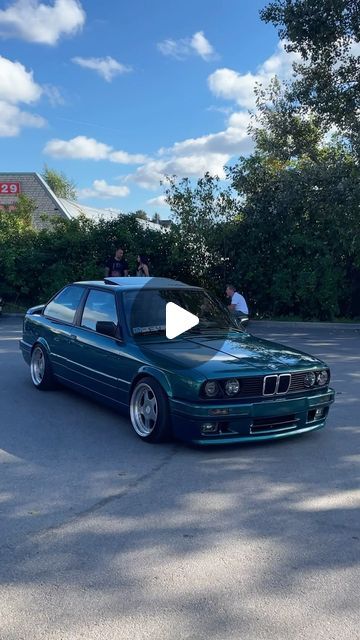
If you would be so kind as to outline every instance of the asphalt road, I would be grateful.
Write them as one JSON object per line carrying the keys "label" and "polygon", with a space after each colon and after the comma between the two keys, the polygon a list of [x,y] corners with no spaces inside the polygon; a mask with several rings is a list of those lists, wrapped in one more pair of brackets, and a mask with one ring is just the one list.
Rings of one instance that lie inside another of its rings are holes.
{"label": "asphalt road", "polygon": [[325,359],[332,368],[336,399],[326,429],[300,438],[271,444],[200,450],[177,443],[157,446],[147,445],[134,436],[127,418],[69,391],[39,392],[32,387],[28,370],[18,350],[21,321],[2,318],[0,328],[0,640],[210,640],[344,640],[360,638],[359,592],[360,527],[359,452],[360,414],[360,330],[353,328],[323,328],[269,324],[255,325],[254,333],[306,350]]}

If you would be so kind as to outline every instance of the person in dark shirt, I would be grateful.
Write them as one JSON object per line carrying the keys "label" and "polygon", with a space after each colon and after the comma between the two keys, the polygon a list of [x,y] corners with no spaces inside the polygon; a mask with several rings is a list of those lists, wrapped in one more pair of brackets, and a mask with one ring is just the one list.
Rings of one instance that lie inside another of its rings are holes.
{"label": "person in dark shirt", "polygon": [[105,277],[124,277],[128,276],[129,267],[127,262],[124,258],[124,251],[120,246],[116,250],[114,257],[106,261],[105,268]]}

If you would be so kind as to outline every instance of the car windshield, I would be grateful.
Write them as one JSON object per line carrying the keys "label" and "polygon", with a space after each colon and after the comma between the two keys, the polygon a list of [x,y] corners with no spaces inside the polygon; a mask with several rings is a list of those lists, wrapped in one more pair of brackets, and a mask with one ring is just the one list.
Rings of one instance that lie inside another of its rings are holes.
{"label": "car windshield", "polygon": [[225,307],[218,301],[202,290],[179,289],[150,289],[124,292],[124,298],[125,312],[129,329],[134,336],[154,334],[165,335],[166,323],[166,304],[171,302],[199,317],[199,324],[185,333],[194,334],[233,330],[239,328]]}

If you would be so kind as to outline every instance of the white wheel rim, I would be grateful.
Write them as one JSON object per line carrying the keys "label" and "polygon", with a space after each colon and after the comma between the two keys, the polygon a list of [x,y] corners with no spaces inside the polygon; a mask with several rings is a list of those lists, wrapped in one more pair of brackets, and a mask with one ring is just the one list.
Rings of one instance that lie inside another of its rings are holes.
{"label": "white wheel rim", "polygon": [[136,387],[132,395],[130,406],[130,413],[132,424],[137,434],[141,437],[145,437],[150,435],[156,426],[158,415],[158,403],[154,392],[148,384],[144,383],[140,383]]}
{"label": "white wheel rim", "polygon": [[33,352],[31,360],[30,371],[31,369],[31,376],[33,383],[37,386],[39,386],[43,380],[45,372],[45,359],[43,351],[40,347],[36,347]]}

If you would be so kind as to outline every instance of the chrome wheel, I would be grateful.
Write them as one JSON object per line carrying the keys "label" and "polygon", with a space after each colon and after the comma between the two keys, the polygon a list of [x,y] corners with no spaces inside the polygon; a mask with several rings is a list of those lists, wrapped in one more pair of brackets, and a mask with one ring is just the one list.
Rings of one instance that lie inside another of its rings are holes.
{"label": "chrome wheel", "polygon": [[40,347],[35,347],[35,348],[32,354],[31,361],[30,369],[31,375],[32,380],[35,386],[39,386],[42,382],[44,378],[45,370],[45,357],[43,351]]}
{"label": "chrome wheel", "polygon": [[149,436],[155,428],[158,417],[158,403],[155,393],[149,385],[145,383],[139,383],[136,387],[131,398],[130,409],[130,413],[132,424],[137,434],[141,437]]}

